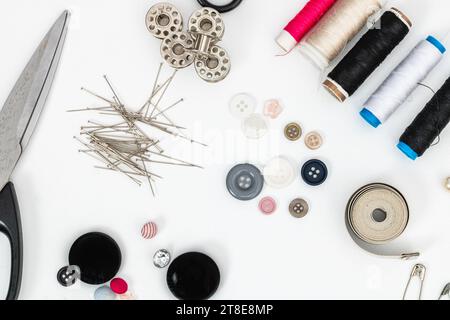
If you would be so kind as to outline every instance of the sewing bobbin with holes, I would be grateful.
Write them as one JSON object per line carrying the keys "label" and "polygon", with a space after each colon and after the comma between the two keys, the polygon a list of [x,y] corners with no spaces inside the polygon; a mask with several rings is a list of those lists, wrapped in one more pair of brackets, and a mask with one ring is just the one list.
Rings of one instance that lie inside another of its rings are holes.
{"label": "sewing bobbin with holes", "polygon": [[183,32],[183,19],[178,9],[174,6],[168,3],[158,3],[149,10],[146,17],[146,22],[147,28],[151,34],[157,38],[162,40],[161,49],[161,55],[168,65],[177,69],[182,69],[194,64],[195,69],[200,78],[211,83],[215,83],[224,80],[230,72],[231,66],[231,60],[226,50],[218,45],[224,35],[225,27],[223,20],[219,12],[212,8],[206,7],[195,11],[189,19],[187,32]]}

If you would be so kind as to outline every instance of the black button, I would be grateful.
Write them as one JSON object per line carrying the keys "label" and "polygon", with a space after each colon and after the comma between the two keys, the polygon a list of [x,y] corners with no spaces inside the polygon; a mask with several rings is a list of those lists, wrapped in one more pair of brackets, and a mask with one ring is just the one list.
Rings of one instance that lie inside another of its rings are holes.
{"label": "black button", "polygon": [[237,199],[244,201],[248,201],[254,199],[259,196],[263,188],[264,184],[264,178],[260,170],[254,166],[250,164],[240,164],[231,169],[227,177],[226,182],[227,188],[231,195]]}
{"label": "black button", "polygon": [[204,254],[195,252],[191,252],[182,255],[176,258],[169,267],[167,275],[167,284],[172,293],[179,299],[184,300],[202,300],[209,299],[218,289],[220,282],[220,272],[215,262],[208,256]]}
{"label": "black button", "polygon": [[309,161],[304,164],[301,170],[301,174],[303,179],[308,185],[315,186],[321,185],[327,178],[328,174],[328,170],[326,165],[322,161],[314,159]]}
{"label": "black button", "polygon": [[70,250],[69,255],[69,261],[70,265],[75,265],[79,267],[81,272],[81,280],[87,284],[96,285],[103,284],[113,279],[120,269],[122,256],[119,247],[113,238],[105,234],[96,232],[84,235],[75,241]]}
{"label": "black button", "polygon": [[67,266],[60,269],[57,274],[57,280],[61,285],[65,287],[69,287],[75,284],[78,279],[80,279],[80,272],[81,274],[79,267],[75,266]]}

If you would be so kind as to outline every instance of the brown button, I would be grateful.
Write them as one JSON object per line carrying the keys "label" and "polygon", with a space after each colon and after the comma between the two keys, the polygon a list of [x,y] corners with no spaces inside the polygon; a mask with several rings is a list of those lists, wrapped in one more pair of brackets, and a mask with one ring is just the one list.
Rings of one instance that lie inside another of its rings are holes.
{"label": "brown button", "polygon": [[320,134],[316,132],[310,132],[312,133],[308,133],[305,138],[305,143],[306,145],[309,149],[314,150],[318,149],[322,146],[323,140]]}
{"label": "brown button", "polygon": [[285,128],[284,133],[286,138],[291,141],[295,141],[299,140],[302,134],[302,130],[299,124],[295,123],[289,123]]}
{"label": "brown button", "polygon": [[450,177],[446,179],[445,185],[448,190],[450,190]]}
{"label": "brown button", "polygon": [[308,204],[305,200],[301,199],[296,199],[291,202],[291,203],[289,207],[289,211],[292,216],[296,218],[301,218],[305,217],[308,213],[309,209],[309,205]]}

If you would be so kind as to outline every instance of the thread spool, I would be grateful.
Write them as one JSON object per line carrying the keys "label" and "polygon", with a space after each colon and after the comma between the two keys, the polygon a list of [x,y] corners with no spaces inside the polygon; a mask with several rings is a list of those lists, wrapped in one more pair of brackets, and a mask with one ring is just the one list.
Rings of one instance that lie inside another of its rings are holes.
{"label": "thread spool", "polygon": [[392,115],[406,100],[418,86],[425,79],[441,60],[447,49],[435,37],[430,36],[425,40],[421,41],[399,65],[369,99],[364,105],[364,109],[360,113],[364,120],[375,128],[386,122]]}
{"label": "thread spool", "polygon": [[400,139],[398,147],[403,153],[411,159],[415,160],[423,155],[433,144],[450,121],[450,78],[449,78],[423,109],[407,129]]}
{"label": "thread spool", "polygon": [[412,24],[409,18],[396,8],[391,8],[382,15],[376,26],[365,34],[339,63],[329,75],[323,84],[326,89],[342,103],[349,97],[354,94],[357,90],[382,63],[409,33]]}
{"label": "thread spool", "polygon": [[303,8],[287,25],[276,39],[277,44],[287,53],[289,53],[319,21],[324,14],[332,7],[336,0],[310,0]]}
{"label": "thread spool", "polygon": [[320,21],[302,41],[299,47],[302,53],[312,60],[319,68],[324,69],[341,53],[346,46],[364,27],[371,16],[381,10],[385,0],[340,0],[328,11]]}

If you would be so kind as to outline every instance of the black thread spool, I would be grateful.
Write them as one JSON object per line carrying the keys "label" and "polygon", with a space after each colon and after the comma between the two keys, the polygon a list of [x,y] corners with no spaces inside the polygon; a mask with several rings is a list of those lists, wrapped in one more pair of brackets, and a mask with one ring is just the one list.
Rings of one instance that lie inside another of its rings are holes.
{"label": "black thread spool", "polygon": [[398,148],[411,159],[415,160],[423,155],[433,144],[450,121],[450,77],[433,97],[415,119],[411,125],[407,129],[400,139],[400,143],[398,144]]}
{"label": "black thread spool", "polygon": [[342,60],[328,76],[323,84],[325,88],[333,94],[340,102],[344,102],[347,98],[354,94],[357,90],[368,78],[383,62],[408,34],[412,24],[408,17],[395,8],[392,8],[384,13],[373,29],[369,30],[357,43]]}

